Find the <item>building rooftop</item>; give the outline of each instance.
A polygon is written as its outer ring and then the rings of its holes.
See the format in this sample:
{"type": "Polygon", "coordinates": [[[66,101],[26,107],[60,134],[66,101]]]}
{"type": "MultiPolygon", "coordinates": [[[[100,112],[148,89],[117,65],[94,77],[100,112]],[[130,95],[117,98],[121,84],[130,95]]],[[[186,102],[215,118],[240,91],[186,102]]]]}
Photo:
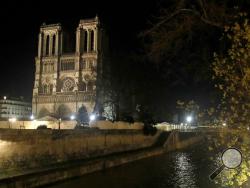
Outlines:
{"type": "Polygon", "coordinates": [[[79,23],[81,24],[85,23],[98,22],[99,22],[99,18],[97,15],[96,17],[87,19],[81,19],[79,23]]]}
{"type": "Polygon", "coordinates": [[[43,29],[49,29],[52,28],[50,29],[55,28],[61,28],[61,24],[60,23],[52,24],[47,24],[44,22],[41,26],[40,28],[43,29]]]}
{"type": "Polygon", "coordinates": [[[12,100],[10,101],[16,101],[20,102],[31,103],[29,102],[24,99],[25,98],[21,96],[19,97],[13,97],[5,96],[1,96],[0,99],[0,101],[8,100],[8,101],[12,100]]]}

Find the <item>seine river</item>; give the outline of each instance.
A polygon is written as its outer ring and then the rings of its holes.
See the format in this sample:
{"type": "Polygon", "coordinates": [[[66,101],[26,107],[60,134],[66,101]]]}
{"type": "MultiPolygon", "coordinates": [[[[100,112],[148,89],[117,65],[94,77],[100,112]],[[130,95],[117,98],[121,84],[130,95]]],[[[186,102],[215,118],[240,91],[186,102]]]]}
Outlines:
{"type": "Polygon", "coordinates": [[[155,157],[145,159],[114,168],[108,169],[104,171],[91,174],[78,178],[69,180],[58,184],[51,185],[50,188],[124,188],[165,188],[169,187],[192,188],[218,188],[220,187],[209,180],[209,175],[215,167],[209,159],[209,153],[206,146],[204,148],[203,144],[198,145],[189,149],[170,153],[155,157]]]}

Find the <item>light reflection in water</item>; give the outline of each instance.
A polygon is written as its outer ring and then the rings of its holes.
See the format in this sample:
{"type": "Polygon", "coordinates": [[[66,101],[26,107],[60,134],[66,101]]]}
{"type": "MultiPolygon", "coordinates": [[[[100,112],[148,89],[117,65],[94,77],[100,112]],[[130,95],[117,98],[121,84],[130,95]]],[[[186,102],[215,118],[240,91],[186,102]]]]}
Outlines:
{"type": "Polygon", "coordinates": [[[188,150],[172,152],[162,155],[137,161],[123,165],[119,167],[108,169],[103,172],[98,172],[71,180],[45,187],[48,188],[66,188],[70,187],[79,188],[85,187],[92,188],[131,188],[219,188],[220,186],[209,180],[208,176],[215,167],[208,158],[209,156],[209,151],[207,151],[205,146],[201,144],[201,145],[188,150]]]}
{"type": "Polygon", "coordinates": [[[175,156],[175,161],[174,159],[175,165],[174,164],[175,168],[174,174],[175,172],[174,180],[179,187],[183,188],[188,187],[186,188],[192,187],[196,187],[196,179],[197,179],[195,175],[195,167],[191,160],[189,155],[186,153],[177,153],[175,156]]]}

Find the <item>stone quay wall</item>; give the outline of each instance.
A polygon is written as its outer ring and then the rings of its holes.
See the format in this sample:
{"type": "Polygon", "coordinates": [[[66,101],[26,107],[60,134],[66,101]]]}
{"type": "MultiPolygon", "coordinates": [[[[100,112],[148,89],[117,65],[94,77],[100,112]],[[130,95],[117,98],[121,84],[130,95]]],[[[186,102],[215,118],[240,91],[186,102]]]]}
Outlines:
{"type": "Polygon", "coordinates": [[[153,136],[145,136],[141,130],[102,130],[94,129],[72,130],[46,130],[0,129],[0,177],[11,170],[30,169],[38,167],[43,167],[65,162],[93,158],[115,153],[140,149],[152,146],[156,141],[160,133],[160,132],[153,136]]]}
{"type": "MultiPolygon", "coordinates": [[[[37,129],[37,127],[41,125],[45,125],[49,128],[54,129],[59,129],[59,121],[42,121],[36,120],[38,121],[17,121],[13,122],[5,121],[0,121],[0,128],[13,129],[37,129]]],[[[141,130],[143,127],[143,123],[141,122],[136,122],[131,124],[126,122],[119,121],[115,122],[107,121],[92,121],[94,122],[90,122],[90,127],[94,128],[103,129],[130,129],[141,130]]],[[[77,123],[77,122],[73,120],[71,121],[61,121],[60,124],[60,129],[74,129],[77,123]]]]}
{"type": "Polygon", "coordinates": [[[189,132],[182,132],[174,131],[172,132],[158,132],[158,134],[151,138],[154,143],[151,147],[147,147],[143,149],[139,149],[126,152],[122,152],[97,158],[94,158],[90,160],[85,160],[76,162],[53,166],[50,168],[46,168],[35,171],[27,172],[19,175],[3,178],[5,179],[0,180],[0,187],[7,188],[11,187],[16,188],[33,187],[42,186],[64,180],[80,176],[94,172],[117,166],[138,160],[159,155],[171,151],[188,147],[200,142],[204,139],[204,135],[199,133],[189,132]]]}

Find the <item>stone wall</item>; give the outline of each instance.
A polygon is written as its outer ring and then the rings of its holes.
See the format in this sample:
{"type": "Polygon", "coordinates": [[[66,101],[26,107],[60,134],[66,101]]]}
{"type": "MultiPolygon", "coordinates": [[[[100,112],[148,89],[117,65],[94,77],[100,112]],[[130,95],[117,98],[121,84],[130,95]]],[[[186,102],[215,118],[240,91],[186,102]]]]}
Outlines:
{"type": "MultiPolygon", "coordinates": [[[[11,129],[37,129],[37,127],[41,125],[45,125],[49,128],[54,129],[59,129],[59,121],[18,121],[14,122],[4,121],[0,121],[0,128],[11,129]]],[[[60,129],[74,129],[76,125],[76,121],[62,121],[60,124],[60,129]]]]}
{"type": "MultiPolygon", "coordinates": [[[[178,149],[184,148],[200,142],[204,139],[204,135],[200,134],[200,132],[195,133],[193,132],[179,132],[175,131],[171,132],[158,132],[158,135],[151,137],[147,137],[140,135],[136,141],[126,140],[126,134],[133,135],[137,137],[139,131],[123,131],[123,135],[122,139],[125,139],[124,142],[129,143],[139,143],[139,150],[133,150],[129,152],[123,152],[97,158],[93,158],[90,160],[77,161],[73,163],[64,163],[53,166],[50,167],[19,174],[15,176],[5,177],[7,178],[0,179],[0,187],[8,188],[11,187],[15,188],[34,187],[40,186],[53,183],[64,180],[84,175],[90,173],[121,165],[127,163],[145,158],[150,157],[156,156],[164,153],[178,149]],[[149,147],[142,149],[146,145],[141,145],[141,142],[148,140],[148,139],[155,143],[156,140],[163,140],[162,144],[149,147]],[[140,139],[144,137],[144,139],[140,139]]],[[[117,134],[122,131],[114,130],[110,132],[112,132],[117,136],[117,134]]],[[[113,137],[107,144],[111,144],[113,139],[117,140],[117,137],[113,137]]],[[[119,147],[120,144],[116,145],[119,147]]]]}
{"type": "Polygon", "coordinates": [[[141,122],[135,122],[132,124],[125,122],[117,121],[119,122],[103,121],[95,121],[91,123],[90,122],[90,126],[95,128],[104,129],[132,129],[141,130],[143,128],[144,124],[141,122]]]}
{"type": "Polygon", "coordinates": [[[88,129],[90,130],[28,130],[0,129],[0,167],[1,169],[0,176],[10,170],[17,169],[30,169],[38,167],[44,167],[72,160],[84,159],[103,156],[108,154],[144,148],[152,146],[156,141],[160,133],[159,131],[155,136],[147,136],[143,135],[142,131],[136,130],[123,130],[121,131],[117,130],[107,131],[88,129]]]}
{"type": "MultiPolygon", "coordinates": [[[[59,129],[59,121],[18,121],[14,122],[4,121],[0,121],[0,128],[4,128],[19,129],[38,129],[36,128],[40,125],[45,125],[49,128],[54,129],[59,129]]],[[[117,122],[105,121],[94,121],[90,123],[90,127],[94,128],[103,129],[131,129],[140,130],[142,129],[144,124],[140,122],[136,122],[132,124],[125,122],[120,122],[122,121],[117,122]]],[[[60,129],[74,129],[77,123],[77,122],[73,120],[74,121],[61,121],[60,125],[60,129]]]]}

